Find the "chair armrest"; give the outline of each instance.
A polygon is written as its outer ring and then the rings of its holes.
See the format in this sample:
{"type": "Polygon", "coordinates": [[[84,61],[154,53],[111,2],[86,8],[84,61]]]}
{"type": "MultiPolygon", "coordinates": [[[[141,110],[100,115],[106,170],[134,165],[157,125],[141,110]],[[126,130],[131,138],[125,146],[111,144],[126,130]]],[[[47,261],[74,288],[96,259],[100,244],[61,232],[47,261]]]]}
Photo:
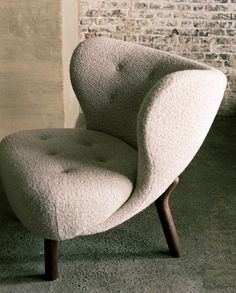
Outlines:
{"type": "Polygon", "coordinates": [[[102,224],[95,228],[97,232],[109,229],[127,220],[148,206],[153,202],[166,190],[176,177],[180,175],[194,157],[204,140],[213,121],[222,100],[227,80],[223,73],[214,69],[208,69],[204,70],[188,70],[180,71],[167,75],[156,83],[147,94],[141,106],[138,117],[137,133],[138,137],[138,170],[136,188],[124,205],[102,224]]]}
{"type": "Polygon", "coordinates": [[[225,75],[219,71],[214,69],[208,69],[206,70],[189,70],[179,71],[168,75],[158,82],[148,93],[140,109],[138,120],[138,143],[139,155],[138,178],[137,182],[141,182],[143,192],[140,195],[143,199],[142,209],[150,204],[158,198],[169,186],[173,182],[175,178],[181,174],[191,161],[201,146],[210,128],[222,100],[227,81],[225,75]]]}

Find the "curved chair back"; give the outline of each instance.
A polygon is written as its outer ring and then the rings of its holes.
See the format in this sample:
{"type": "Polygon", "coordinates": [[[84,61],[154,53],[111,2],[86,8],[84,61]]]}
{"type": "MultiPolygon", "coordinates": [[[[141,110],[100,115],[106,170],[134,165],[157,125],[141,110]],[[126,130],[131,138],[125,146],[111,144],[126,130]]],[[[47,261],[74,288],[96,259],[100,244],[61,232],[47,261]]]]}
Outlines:
{"type": "Polygon", "coordinates": [[[151,48],[127,42],[107,38],[95,37],[81,42],[74,51],[71,61],[71,66],[70,68],[72,85],[84,112],[87,126],[86,128],[105,132],[119,138],[137,148],[137,119],[140,106],[147,93],[158,80],[173,72],[190,69],[207,69],[208,67],[185,58],[176,56],[151,48]]]}

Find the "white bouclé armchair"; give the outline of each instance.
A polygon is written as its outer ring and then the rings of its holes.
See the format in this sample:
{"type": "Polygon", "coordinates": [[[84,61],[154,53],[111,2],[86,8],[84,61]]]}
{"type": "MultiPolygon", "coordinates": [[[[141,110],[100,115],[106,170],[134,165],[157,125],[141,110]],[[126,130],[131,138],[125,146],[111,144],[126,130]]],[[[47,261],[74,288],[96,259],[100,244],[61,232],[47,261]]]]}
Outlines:
{"type": "Polygon", "coordinates": [[[86,129],[46,129],[22,131],[8,136],[1,141],[0,148],[0,171],[2,186],[14,213],[24,226],[33,233],[45,239],[45,266],[47,279],[52,280],[57,279],[57,244],[59,240],[69,239],[79,235],[87,235],[105,231],[122,223],[155,202],[170,251],[173,256],[180,256],[180,245],[168,204],[169,195],[178,181],[178,177],[188,165],[200,147],[214,119],[223,96],[226,85],[226,78],[221,72],[209,66],[147,47],[113,39],[94,37],[80,43],[73,53],[70,70],[73,88],[79,100],[86,119],[86,129]]]}

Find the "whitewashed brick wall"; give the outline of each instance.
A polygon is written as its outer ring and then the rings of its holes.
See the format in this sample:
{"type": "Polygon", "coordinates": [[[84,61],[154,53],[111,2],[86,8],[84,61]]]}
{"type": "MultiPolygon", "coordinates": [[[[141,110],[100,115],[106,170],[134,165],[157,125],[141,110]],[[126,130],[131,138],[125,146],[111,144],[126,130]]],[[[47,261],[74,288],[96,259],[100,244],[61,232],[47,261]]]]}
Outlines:
{"type": "Polygon", "coordinates": [[[106,1],[96,0],[79,0],[79,15],[80,39],[84,39],[85,33],[89,32],[94,33],[99,36],[111,37],[139,43],[163,50],[176,53],[186,57],[204,62],[220,69],[227,75],[228,81],[228,86],[219,113],[223,115],[232,115],[236,113],[236,0],[141,0],[110,0],[106,1]]]}

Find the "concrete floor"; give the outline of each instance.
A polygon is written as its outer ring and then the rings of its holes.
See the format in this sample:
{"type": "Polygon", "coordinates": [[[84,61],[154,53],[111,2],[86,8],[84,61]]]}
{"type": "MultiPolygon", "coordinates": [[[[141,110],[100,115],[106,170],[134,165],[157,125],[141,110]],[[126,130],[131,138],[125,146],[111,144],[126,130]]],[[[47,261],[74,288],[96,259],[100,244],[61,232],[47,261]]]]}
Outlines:
{"type": "Polygon", "coordinates": [[[60,244],[60,279],[53,282],[46,282],[42,280],[43,266],[43,242],[30,234],[18,222],[2,216],[0,220],[0,293],[53,292],[149,292],[170,292],[177,293],[194,292],[231,293],[236,292],[236,197],[236,118],[222,118],[216,120],[203,146],[191,164],[180,177],[181,181],[174,195],[171,205],[175,221],[185,253],[181,259],[170,258],[167,253],[167,247],[155,209],[153,205],[129,221],[120,226],[105,233],[84,237],[78,237],[60,244]]]}

